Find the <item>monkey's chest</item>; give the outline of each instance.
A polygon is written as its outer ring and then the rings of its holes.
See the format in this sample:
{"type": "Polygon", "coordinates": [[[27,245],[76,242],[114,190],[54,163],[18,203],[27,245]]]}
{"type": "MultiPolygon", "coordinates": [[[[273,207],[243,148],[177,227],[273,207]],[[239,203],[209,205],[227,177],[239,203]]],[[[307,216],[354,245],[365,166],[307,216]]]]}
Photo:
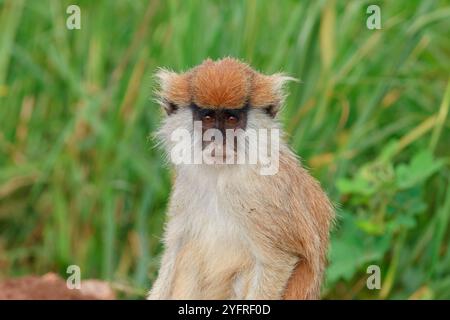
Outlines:
{"type": "MultiPolygon", "coordinates": [[[[227,209],[218,205],[217,199],[211,198],[209,202],[202,199],[203,210],[191,212],[185,223],[183,236],[185,240],[177,258],[177,275],[175,283],[175,295],[197,298],[218,299],[225,299],[240,296],[236,291],[242,291],[244,286],[242,274],[248,270],[252,260],[248,241],[245,238],[245,232],[234,216],[227,209]]],[[[199,208],[199,206],[193,203],[197,200],[192,198],[191,205],[199,208]]]]}

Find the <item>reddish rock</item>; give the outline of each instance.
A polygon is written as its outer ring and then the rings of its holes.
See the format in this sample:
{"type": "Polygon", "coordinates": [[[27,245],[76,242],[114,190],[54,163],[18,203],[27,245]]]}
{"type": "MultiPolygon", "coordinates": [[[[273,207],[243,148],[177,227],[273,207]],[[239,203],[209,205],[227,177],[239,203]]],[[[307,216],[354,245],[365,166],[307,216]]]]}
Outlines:
{"type": "Polygon", "coordinates": [[[66,281],[54,273],[49,273],[43,276],[27,276],[19,278],[4,280],[0,282],[0,300],[87,300],[106,300],[115,299],[115,293],[107,282],[96,280],[85,280],[81,282],[81,289],[69,289],[66,285],[66,281]]]}

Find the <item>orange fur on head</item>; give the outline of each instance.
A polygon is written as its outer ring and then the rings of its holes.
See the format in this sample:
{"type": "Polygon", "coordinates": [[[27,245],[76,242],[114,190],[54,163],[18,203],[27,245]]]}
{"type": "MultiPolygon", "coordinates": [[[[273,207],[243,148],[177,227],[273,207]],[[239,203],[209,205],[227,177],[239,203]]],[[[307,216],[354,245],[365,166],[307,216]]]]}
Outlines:
{"type": "Polygon", "coordinates": [[[271,111],[277,111],[283,102],[284,96],[283,85],[286,81],[295,79],[278,74],[272,75],[264,75],[254,70],[244,63],[234,58],[225,58],[220,60],[214,61],[210,59],[205,60],[202,64],[182,74],[178,74],[166,70],[162,70],[157,74],[160,81],[160,88],[159,96],[163,103],[172,103],[180,107],[187,106],[194,102],[198,107],[210,108],[217,108],[238,109],[243,107],[248,103],[250,107],[259,108],[270,108],[271,111]]]}
{"type": "Polygon", "coordinates": [[[244,106],[249,95],[251,72],[250,68],[245,64],[231,58],[228,58],[215,62],[211,60],[207,60],[199,66],[195,68],[192,81],[192,88],[193,102],[200,107],[220,107],[233,109],[240,108],[244,106]]]}
{"type": "Polygon", "coordinates": [[[189,105],[191,100],[190,96],[189,73],[180,74],[162,69],[157,73],[157,77],[159,81],[160,87],[158,94],[162,104],[168,103],[172,103],[177,105],[181,107],[189,105]]]}

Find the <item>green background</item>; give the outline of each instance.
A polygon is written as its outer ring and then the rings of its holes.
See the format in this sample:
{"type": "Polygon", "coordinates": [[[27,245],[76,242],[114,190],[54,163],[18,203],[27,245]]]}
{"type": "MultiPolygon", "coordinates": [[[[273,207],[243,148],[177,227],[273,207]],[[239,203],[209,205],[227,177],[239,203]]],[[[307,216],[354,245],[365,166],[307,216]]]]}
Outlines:
{"type": "Polygon", "coordinates": [[[448,117],[450,98],[450,3],[445,1],[128,1],[0,1],[0,278],[55,271],[66,277],[67,265],[76,264],[81,267],[82,278],[108,279],[124,298],[142,298],[155,278],[162,248],[160,242],[172,174],[151,137],[163,114],[152,98],[154,87],[153,74],[160,66],[179,71],[188,69],[206,58],[239,57],[265,73],[284,72],[301,80],[288,86],[290,94],[281,117],[292,147],[327,191],[338,209],[338,219],[334,230],[323,297],[344,299],[450,298],[450,144],[450,124],[448,117]],[[377,4],[381,7],[382,30],[369,30],[366,26],[368,4],[377,4]],[[66,8],[71,3],[81,7],[81,30],[68,30],[66,8]],[[381,290],[367,290],[368,265],[380,265],[382,279],[381,290]]]}

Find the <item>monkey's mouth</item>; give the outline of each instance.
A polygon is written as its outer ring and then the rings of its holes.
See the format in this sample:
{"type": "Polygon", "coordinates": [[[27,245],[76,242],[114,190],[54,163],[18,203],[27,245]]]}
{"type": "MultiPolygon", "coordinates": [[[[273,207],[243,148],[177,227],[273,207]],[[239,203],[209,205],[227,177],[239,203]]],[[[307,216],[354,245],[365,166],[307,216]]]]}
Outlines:
{"type": "Polygon", "coordinates": [[[236,144],[232,145],[231,144],[228,148],[226,142],[220,143],[213,141],[203,141],[203,157],[207,157],[211,163],[216,164],[229,164],[234,163],[236,156],[237,152],[237,148],[236,144]]]}

